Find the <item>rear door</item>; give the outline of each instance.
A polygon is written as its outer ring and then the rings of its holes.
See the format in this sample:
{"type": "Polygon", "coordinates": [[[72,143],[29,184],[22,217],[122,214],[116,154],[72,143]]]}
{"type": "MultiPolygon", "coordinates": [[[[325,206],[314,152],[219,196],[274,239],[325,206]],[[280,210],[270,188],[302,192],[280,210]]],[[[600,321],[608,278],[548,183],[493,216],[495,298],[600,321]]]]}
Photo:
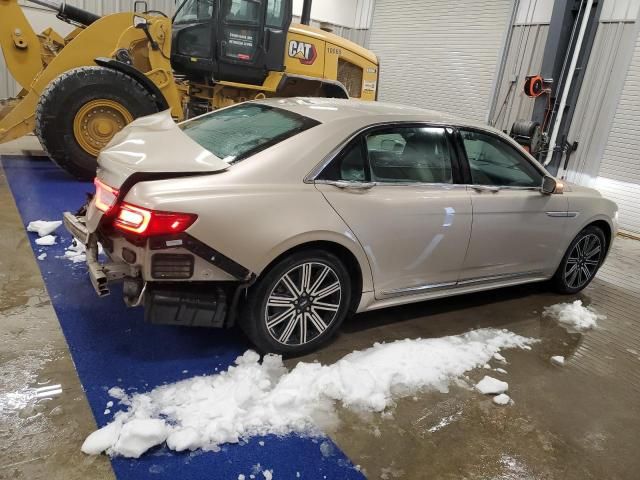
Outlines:
{"type": "Polygon", "coordinates": [[[473,208],[473,224],[469,248],[464,262],[461,280],[466,281],[489,279],[495,277],[536,276],[554,269],[566,246],[564,242],[568,202],[564,195],[546,195],[541,193],[541,186],[544,173],[512,145],[495,134],[483,130],[461,129],[458,138],[468,162],[468,188],[473,208]]]}
{"type": "Polygon", "coordinates": [[[398,125],[378,128],[358,136],[340,153],[316,179],[316,186],[355,234],[367,254],[373,274],[376,298],[419,293],[455,285],[469,240],[471,225],[471,201],[465,186],[457,184],[459,174],[456,157],[446,128],[423,125],[398,125]]]}

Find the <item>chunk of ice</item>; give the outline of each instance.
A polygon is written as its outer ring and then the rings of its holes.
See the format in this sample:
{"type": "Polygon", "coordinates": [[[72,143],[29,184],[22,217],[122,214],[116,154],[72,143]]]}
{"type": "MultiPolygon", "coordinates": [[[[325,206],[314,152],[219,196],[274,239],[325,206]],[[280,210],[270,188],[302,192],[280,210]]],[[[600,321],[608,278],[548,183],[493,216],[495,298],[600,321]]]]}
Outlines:
{"type": "Polygon", "coordinates": [[[493,402],[496,404],[501,405],[505,405],[509,404],[511,400],[509,396],[506,394],[502,393],[493,397],[493,402]]]}
{"type": "Polygon", "coordinates": [[[489,376],[485,376],[475,387],[480,393],[485,394],[500,394],[506,392],[508,389],[508,383],[494,378],[489,376]]]}
{"type": "Polygon", "coordinates": [[[53,221],[38,220],[30,222],[27,226],[27,231],[32,232],[36,232],[40,237],[44,237],[52,233],[59,227],[62,225],[62,221],[53,221]]]}
{"type": "Polygon", "coordinates": [[[56,237],[52,235],[46,235],[35,240],[35,243],[42,246],[51,246],[56,244],[56,237]]]}

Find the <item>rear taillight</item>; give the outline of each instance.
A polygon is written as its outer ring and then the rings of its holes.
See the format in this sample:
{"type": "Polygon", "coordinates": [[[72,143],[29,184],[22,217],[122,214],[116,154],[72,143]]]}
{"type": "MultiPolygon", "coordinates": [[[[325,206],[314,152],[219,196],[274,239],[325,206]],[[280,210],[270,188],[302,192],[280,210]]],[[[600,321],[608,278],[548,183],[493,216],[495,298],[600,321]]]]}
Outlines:
{"type": "Polygon", "coordinates": [[[115,204],[118,196],[118,190],[111,187],[102,182],[96,177],[94,180],[94,184],[96,188],[95,199],[95,205],[97,209],[105,213],[109,212],[115,204]]]}
{"type": "Polygon", "coordinates": [[[118,212],[113,222],[113,226],[118,229],[127,232],[131,232],[143,236],[148,236],[172,234],[183,232],[193,224],[197,218],[196,214],[157,211],[147,209],[123,202],[118,206],[118,212]]]}

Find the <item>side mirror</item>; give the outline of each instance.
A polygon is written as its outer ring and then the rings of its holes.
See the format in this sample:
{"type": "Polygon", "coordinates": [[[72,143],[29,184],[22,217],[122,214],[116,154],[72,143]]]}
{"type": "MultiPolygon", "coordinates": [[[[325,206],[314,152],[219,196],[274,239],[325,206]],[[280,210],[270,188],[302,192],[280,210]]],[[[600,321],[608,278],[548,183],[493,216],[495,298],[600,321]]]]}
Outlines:
{"type": "Polygon", "coordinates": [[[545,175],[543,178],[541,188],[541,193],[548,195],[553,194],[559,194],[563,193],[563,187],[564,187],[563,183],[548,175],[545,175]]]}

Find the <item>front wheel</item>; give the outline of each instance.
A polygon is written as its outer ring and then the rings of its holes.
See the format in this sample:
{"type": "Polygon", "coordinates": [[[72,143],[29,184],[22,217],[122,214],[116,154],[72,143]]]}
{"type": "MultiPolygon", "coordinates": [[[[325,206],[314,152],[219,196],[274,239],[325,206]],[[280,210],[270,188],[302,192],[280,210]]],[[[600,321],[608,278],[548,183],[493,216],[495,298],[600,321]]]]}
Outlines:
{"type": "Polygon", "coordinates": [[[45,151],[58,166],[79,179],[90,180],[95,176],[97,165],[96,159],[101,149],[105,147],[115,134],[136,118],[158,112],[156,100],[142,84],[124,73],[104,67],[92,66],[75,68],[64,73],[52,81],[43,92],[37,105],[35,131],[45,151]]]}
{"type": "Polygon", "coordinates": [[[574,239],[567,250],[552,280],[553,288],[560,293],[573,294],[582,290],[593,280],[605,257],[606,249],[606,239],[602,230],[595,226],[588,226],[579,233],[574,239]]]}
{"type": "Polygon", "coordinates": [[[343,263],[333,254],[319,250],[313,250],[294,253],[280,261],[269,270],[251,289],[240,320],[240,326],[260,351],[266,353],[277,353],[289,356],[301,355],[316,350],[328,342],[335,333],[346,316],[351,297],[351,280],[343,263]]]}

